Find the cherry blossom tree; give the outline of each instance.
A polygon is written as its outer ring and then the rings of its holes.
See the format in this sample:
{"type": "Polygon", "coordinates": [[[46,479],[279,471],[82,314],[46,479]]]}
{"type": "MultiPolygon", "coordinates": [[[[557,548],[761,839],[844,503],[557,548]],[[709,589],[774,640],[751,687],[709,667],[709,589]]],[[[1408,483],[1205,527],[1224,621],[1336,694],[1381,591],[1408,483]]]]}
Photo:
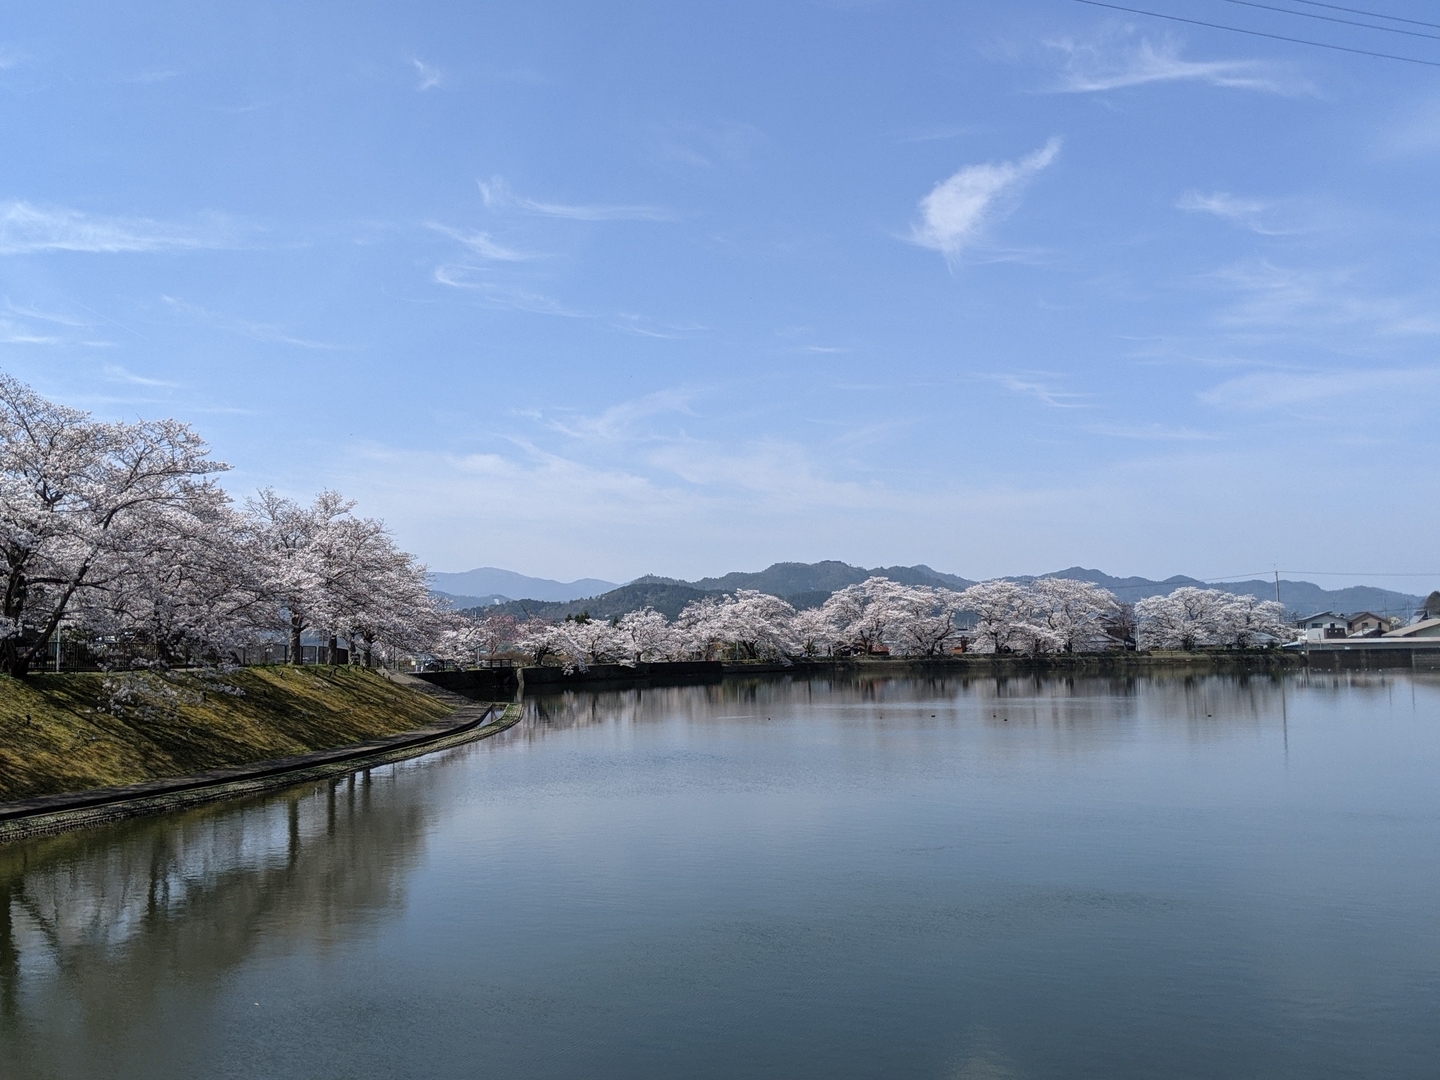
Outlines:
{"type": "Polygon", "coordinates": [[[519,622],[512,614],[491,614],[472,621],[475,628],[474,639],[476,648],[493,658],[517,639],[519,622]]]}
{"type": "Polygon", "coordinates": [[[861,583],[848,586],[837,591],[823,605],[825,612],[835,625],[841,628],[846,639],[860,645],[867,655],[884,645],[896,625],[906,617],[906,588],[884,577],[872,577],[861,583]]]}
{"type": "Polygon", "coordinates": [[[1136,620],[1134,603],[1117,603],[1115,610],[1103,621],[1102,628],[1110,642],[1123,643],[1128,647],[1136,642],[1136,620]]]}
{"type": "Polygon", "coordinates": [[[796,612],[790,604],[779,598],[756,590],[737,590],[732,600],[724,605],[726,639],[736,647],[742,659],[774,659],[796,651],[791,628],[796,612]]]}
{"type": "Polygon", "coordinates": [[[1249,595],[1229,594],[1228,599],[1221,607],[1217,620],[1216,635],[1220,643],[1237,648],[1251,648],[1266,639],[1273,641],[1288,641],[1296,637],[1296,630],[1285,622],[1283,606],[1275,601],[1263,601],[1249,595]]]}
{"type": "Polygon", "coordinates": [[[521,626],[516,646],[530,655],[537,665],[552,656],[560,660],[566,671],[587,670],[591,665],[617,662],[626,658],[630,639],[617,625],[584,614],[568,617],[560,623],[550,623],[540,619],[532,619],[521,626]]]}
{"type": "Polygon", "coordinates": [[[323,592],[326,578],[320,547],[323,532],[355,505],[333,491],[323,491],[309,507],[283,497],[267,487],[248,502],[246,508],[258,538],[269,590],[281,607],[288,637],[290,662],[298,665],[302,659],[302,636],[325,611],[326,599],[323,592]]]}
{"type": "Polygon", "coordinates": [[[890,640],[903,655],[931,657],[944,654],[960,634],[955,618],[962,608],[961,593],[948,589],[911,586],[903,586],[892,594],[896,614],[893,620],[890,640]]]}
{"type": "Polygon", "coordinates": [[[368,518],[358,518],[346,513],[331,520],[319,533],[314,549],[320,570],[320,586],[317,616],[328,631],[328,648],[332,664],[337,653],[339,636],[344,633],[350,646],[363,641],[368,657],[376,642],[407,652],[422,651],[441,634],[454,636],[467,622],[457,614],[443,608],[430,592],[426,580],[426,567],[410,554],[400,549],[382,522],[368,518]]]}
{"type": "Polygon", "coordinates": [[[539,618],[532,617],[519,625],[516,632],[515,648],[528,655],[534,665],[541,665],[551,656],[557,655],[560,641],[554,624],[539,618]]]}
{"type": "Polygon", "coordinates": [[[616,626],[624,640],[628,657],[635,662],[649,662],[673,659],[681,646],[680,637],[663,614],[647,606],[639,611],[631,612],[621,617],[616,626]]]}
{"type": "Polygon", "coordinates": [[[977,619],[972,631],[975,639],[975,651],[997,653],[1010,651],[1024,640],[1020,632],[1030,613],[1030,601],[1025,588],[1018,583],[1005,580],[978,582],[961,592],[961,602],[963,609],[974,614],[977,619]]]}
{"type": "MultiPolygon", "coordinates": [[[[335,612],[333,625],[344,627],[353,654],[358,643],[363,666],[373,666],[378,652],[387,656],[414,655],[434,650],[436,642],[447,641],[464,650],[456,659],[468,659],[474,652],[473,640],[466,636],[467,620],[443,607],[430,592],[426,579],[426,568],[413,556],[396,548],[386,532],[377,543],[378,550],[368,562],[364,575],[354,581],[355,590],[329,611],[335,612]]],[[[335,643],[332,633],[332,658],[335,643]]]]}
{"type": "Polygon", "coordinates": [[[613,663],[625,657],[627,640],[618,627],[603,619],[594,619],[583,615],[560,622],[556,627],[557,653],[567,661],[567,666],[583,671],[593,664],[613,663]]]}
{"type": "Polygon", "coordinates": [[[1221,615],[1231,595],[1220,590],[1183,586],[1166,595],[1146,598],[1136,602],[1137,639],[1142,648],[1158,648],[1192,650],[1202,645],[1219,644],[1221,615]]]}
{"type": "Polygon", "coordinates": [[[791,622],[790,635],[798,650],[799,655],[811,658],[829,654],[842,637],[842,632],[823,608],[813,608],[797,611],[791,622]]]}
{"type": "Polygon", "coordinates": [[[438,644],[441,635],[455,631],[458,619],[442,611],[425,585],[425,567],[411,555],[399,549],[381,521],[353,516],[354,503],[332,490],[323,491],[307,506],[264,489],[246,506],[262,560],[268,588],[281,610],[289,643],[291,663],[300,664],[302,635],[308,630],[323,632],[332,663],[337,654],[340,634],[363,648],[366,664],[372,663],[377,644],[391,652],[419,653],[438,644]]]}
{"type": "Polygon", "coordinates": [[[706,659],[712,658],[720,648],[729,646],[740,659],[767,659],[788,655],[796,650],[791,628],[795,613],[794,608],[780,598],[754,590],[742,590],[730,595],[703,598],[688,605],[682,612],[677,624],[689,651],[706,659]]]}
{"type": "Polygon", "coordinates": [[[728,641],[725,615],[721,598],[713,596],[707,596],[686,605],[675,622],[675,628],[680,638],[682,649],[690,655],[701,660],[712,660],[728,641]]]}
{"type": "Polygon", "coordinates": [[[1105,626],[1119,611],[1119,603],[1112,593],[1090,582],[1054,577],[1036,579],[1030,586],[1030,619],[1048,630],[1047,640],[1054,642],[1053,647],[1065,652],[1084,652],[1103,648],[1110,641],[1105,626]]]}
{"type": "Polygon", "coordinates": [[[231,509],[219,491],[210,492],[210,505],[188,516],[171,519],[172,530],[164,549],[146,552],[102,588],[82,591],[74,613],[75,621],[104,643],[99,650],[109,663],[154,664],[167,668],[191,662],[228,660],[240,656],[240,650],[256,641],[276,619],[245,520],[231,509]]]}
{"type": "Polygon", "coordinates": [[[79,595],[112,586],[166,553],[179,533],[198,528],[217,498],[212,476],[227,467],[209,458],[207,446],[191,428],[174,420],[115,423],[94,422],[88,414],[52,403],[9,376],[0,375],[0,574],[4,589],[0,607],[0,667],[12,675],[24,675],[46,649],[79,595]]]}

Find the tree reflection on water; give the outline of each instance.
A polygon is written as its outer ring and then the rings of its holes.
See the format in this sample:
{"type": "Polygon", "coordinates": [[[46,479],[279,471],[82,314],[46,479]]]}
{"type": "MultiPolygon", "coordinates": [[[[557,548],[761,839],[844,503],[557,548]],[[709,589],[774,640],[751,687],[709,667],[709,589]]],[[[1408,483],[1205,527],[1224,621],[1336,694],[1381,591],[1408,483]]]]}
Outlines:
{"type": "Polygon", "coordinates": [[[0,849],[0,1074],[6,1077],[103,1075],[120,1060],[161,1073],[186,1066],[175,1055],[198,1053],[201,1046],[166,1046],[154,1037],[160,1029],[200,1034],[208,1025],[226,973],[251,960],[301,947],[323,952],[357,936],[403,907],[407,872],[421,852],[429,814],[422,785],[402,782],[396,769],[389,768],[241,804],[228,804],[0,849]]]}
{"type": "Polygon", "coordinates": [[[1370,689],[1379,693],[1393,682],[1392,676],[1362,673],[1300,678],[1267,672],[1247,675],[1160,672],[1118,677],[1029,675],[923,677],[910,675],[820,678],[732,677],[715,684],[587,692],[574,690],[527,699],[527,723],[516,734],[521,739],[539,740],[554,732],[597,724],[617,725],[687,719],[700,722],[767,715],[791,715],[813,702],[828,712],[850,713],[869,722],[882,721],[887,706],[895,716],[940,708],[936,716],[986,715],[1003,705],[1009,722],[1043,723],[1072,728],[1145,716],[1192,721],[1218,720],[1217,728],[1278,716],[1285,683],[1310,690],[1370,689]]]}

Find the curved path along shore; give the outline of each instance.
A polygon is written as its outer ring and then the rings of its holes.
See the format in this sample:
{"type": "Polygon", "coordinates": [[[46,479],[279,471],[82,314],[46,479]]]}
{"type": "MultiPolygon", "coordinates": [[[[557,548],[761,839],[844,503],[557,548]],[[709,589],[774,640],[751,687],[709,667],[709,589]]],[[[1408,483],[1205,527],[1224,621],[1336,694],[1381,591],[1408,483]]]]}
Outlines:
{"type": "Polygon", "coordinates": [[[457,705],[453,712],[438,721],[400,734],[284,758],[213,770],[189,776],[155,780],[115,787],[37,797],[0,804],[0,844],[136,817],[158,814],[219,800],[241,797],[381,766],[487,737],[507,729],[519,721],[522,711],[518,703],[473,701],[408,677],[391,677],[457,705]]]}

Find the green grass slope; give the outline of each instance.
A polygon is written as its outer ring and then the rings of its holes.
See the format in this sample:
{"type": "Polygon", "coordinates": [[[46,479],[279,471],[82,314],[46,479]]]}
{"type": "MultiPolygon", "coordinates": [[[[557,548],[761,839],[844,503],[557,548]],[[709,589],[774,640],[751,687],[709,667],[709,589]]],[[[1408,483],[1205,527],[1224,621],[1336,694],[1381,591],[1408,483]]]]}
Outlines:
{"type": "Polygon", "coordinates": [[[40,675],[21,680],[0,677],[0,801],[172,777],[340,746],[413,729],[448,714],[449,705],[360,668],[262,667],[221,674],[203,672],[40,675]]]}

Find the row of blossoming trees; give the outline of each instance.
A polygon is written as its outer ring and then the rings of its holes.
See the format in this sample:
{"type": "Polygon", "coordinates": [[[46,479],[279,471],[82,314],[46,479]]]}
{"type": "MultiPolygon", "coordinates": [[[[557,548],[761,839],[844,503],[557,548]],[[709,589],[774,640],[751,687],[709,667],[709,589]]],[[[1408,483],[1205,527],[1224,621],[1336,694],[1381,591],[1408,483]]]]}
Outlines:
{"type": "Polygon", "coordinates": [[[239,507],[214,480],[227,466],[210,458],[207,446],[191,428],[176,421],[108,423],[46,400],[9,376],[0,375],[0,664],[0,670],[20,676],[39,664],[62,633],[108,662],[176,664],[235,659],[250,645],[284,641],[298,663],[302,634],[320,635],[334,657],[342,637],[355,660],[370,663],[386,653],[427,651],[432,642],[455,638],[456,620],[436,607],[426,587],[424,568],[398,548],[380,521],[354,516],[352,503],[327,490],[306,506],[266,490],[239,507]]]}
{"type": "Polygon", "coordinates": [[[553,660],[581,670],[592,664],[721,658],[770,659],[855,653],[934,657],[956,651],[1029,654],[1096,651],[1123,645],[1133,632],[1140,648],[1252,647],[1293,637],[1279,604],[1216,590],[1187,587],[1125,607],[1112,593],[1088,582],[1046,577],[1026,583],[1003,580],[982,582],[963,590],[910,586],[876,577],[837,591],[820,608],[797,610],[777,597],[749,589],[694,601],[673,622],[649,607],[608,621],[580,617],[554,623],[536,619],[521,623],[502,615],[479,619],[468,631],[476,647],[492,653],[511,647],[538,663],[553,660]]]}
{"type": "Polygon", "coordinates": [[[961,590],[907,586],[879,577],[837,591],[819,608],[798,611],[777,597],[746,589],[693,602],[672,622],[649,608],[607,622],[585,618],[518,624],[504,617],[467,619],[438,607],[426,587],[424,566],[397,547],[381,522],[353,515],[353,503],[328,490],[306,506],[266,490],[238,507],[214,479],[225,470],[191,428],[176,421],[108,423],[46,400],[13,379],[0,374],[0,574],[4,588],[0,625],[0,670],[21,675],[36,666],[63,632],[109,663],[184,664],[241,658],[253,644],[285,641],[291,662],[300,661],[302,635],[318,635],[333,663],[343,639],[352,663],[401,656],[462,660],[512,649],[569,666],[682,659],[810,657],[859,652],[936,657],[958,648],[981,652],[1084,652],[1112,647],[1134,631],[1142,648],[1241,647],[1288,636],[1279,605],[1213,590],[1186,588],[1124,608],[1111,593],[1087,582],[1047,577],[1027,583],[993,580],[961,590]]]}

